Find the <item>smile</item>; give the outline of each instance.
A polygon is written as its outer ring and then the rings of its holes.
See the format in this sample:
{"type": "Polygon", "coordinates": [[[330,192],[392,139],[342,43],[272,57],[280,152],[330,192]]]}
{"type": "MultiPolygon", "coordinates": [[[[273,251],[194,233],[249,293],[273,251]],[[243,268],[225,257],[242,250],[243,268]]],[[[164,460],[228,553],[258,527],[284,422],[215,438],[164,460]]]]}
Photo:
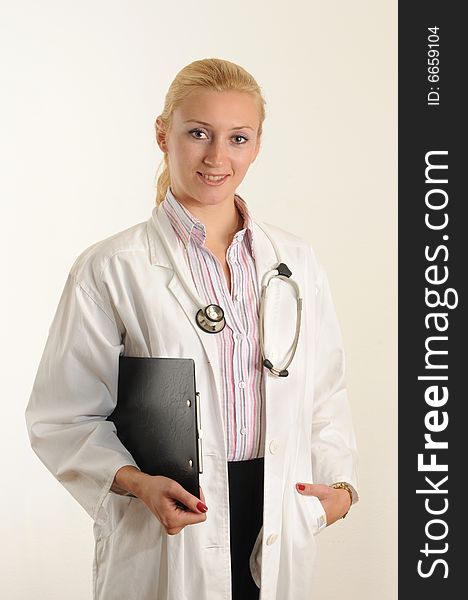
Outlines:
{"type": "Polygon", "coordinates": [[[213,186],[214,185],[220,185],[230,176],[228,175],[210,175],[206,174],[204,175],[199,172],[197,172],[198,177],[202,180],[205,184],[213,186]]]}

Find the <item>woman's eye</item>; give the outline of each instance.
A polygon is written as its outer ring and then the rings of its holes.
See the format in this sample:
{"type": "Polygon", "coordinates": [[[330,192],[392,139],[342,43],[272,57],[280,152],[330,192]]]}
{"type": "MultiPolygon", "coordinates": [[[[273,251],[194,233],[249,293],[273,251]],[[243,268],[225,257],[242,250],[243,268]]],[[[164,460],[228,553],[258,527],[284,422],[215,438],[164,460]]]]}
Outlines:
{"type": "Polygon", "coordinates": [[[244,143],[248,141],[248,139],[246,136],[242,135],[237,135],[233,136],[233,138],[234,142],[239,145],[244,143]]]}
{"type": "Polygon", "coordinates": [[[199,129],[194,129],[189,132],[192,136],[193,137],[197,139],[204,139],[203,135],[204,136],[206,136],[205,132],[199,129]]]}

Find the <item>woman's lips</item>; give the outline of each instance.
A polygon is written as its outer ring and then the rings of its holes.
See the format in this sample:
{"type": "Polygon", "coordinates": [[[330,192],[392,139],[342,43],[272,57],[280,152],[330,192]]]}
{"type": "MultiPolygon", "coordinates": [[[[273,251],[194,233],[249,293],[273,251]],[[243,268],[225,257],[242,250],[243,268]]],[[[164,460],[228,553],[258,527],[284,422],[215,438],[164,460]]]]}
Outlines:
{"type": "Polygon", "coordinates": [[[226,181],[229,176],[230,175],[221,175],[217,176],[213,175],[203,175],[199,172],[197,172],[197,175],[201,180],[204,184],[211,186],[217,186],[221,185],[226,181]]]}

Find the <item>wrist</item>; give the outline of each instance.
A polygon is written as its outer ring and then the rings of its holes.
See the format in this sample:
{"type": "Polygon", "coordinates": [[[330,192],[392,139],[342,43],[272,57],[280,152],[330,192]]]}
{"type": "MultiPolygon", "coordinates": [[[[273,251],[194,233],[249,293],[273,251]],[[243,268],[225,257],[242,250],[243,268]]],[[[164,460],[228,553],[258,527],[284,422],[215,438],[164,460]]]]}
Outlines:
{"type": "Polygon", "coordinates": [[[339,491],[343,499],[344,505],[344,513],[342,518],[345,518],[348,513],[350,509],[352,504],[353,498],[352,492],[350,486],[344,482],[338,482],[329,486],[339,491]]]}
{"type": "Polygon", "coordinates": [[[114,484],[125,491],[130,493],[137,497],[141,496],[142,491],[144,484],[149,476],[133,465],[127,465],[120,468],[116,473],[114,477],[114,484]]]}

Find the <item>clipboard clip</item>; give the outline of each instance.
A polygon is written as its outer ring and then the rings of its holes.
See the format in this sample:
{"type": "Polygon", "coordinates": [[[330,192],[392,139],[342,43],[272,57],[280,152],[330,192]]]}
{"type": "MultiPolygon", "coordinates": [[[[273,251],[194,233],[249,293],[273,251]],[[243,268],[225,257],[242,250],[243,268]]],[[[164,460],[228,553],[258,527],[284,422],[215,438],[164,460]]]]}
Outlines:
{"type": "Polygon", "coordinates": [[[197,435],[197,442],[198,464],[198,472],[203,474],[202,441],[201,414],[200,395],[201,393],[197,392],[195,394],[196,415],[197,435]]]}

